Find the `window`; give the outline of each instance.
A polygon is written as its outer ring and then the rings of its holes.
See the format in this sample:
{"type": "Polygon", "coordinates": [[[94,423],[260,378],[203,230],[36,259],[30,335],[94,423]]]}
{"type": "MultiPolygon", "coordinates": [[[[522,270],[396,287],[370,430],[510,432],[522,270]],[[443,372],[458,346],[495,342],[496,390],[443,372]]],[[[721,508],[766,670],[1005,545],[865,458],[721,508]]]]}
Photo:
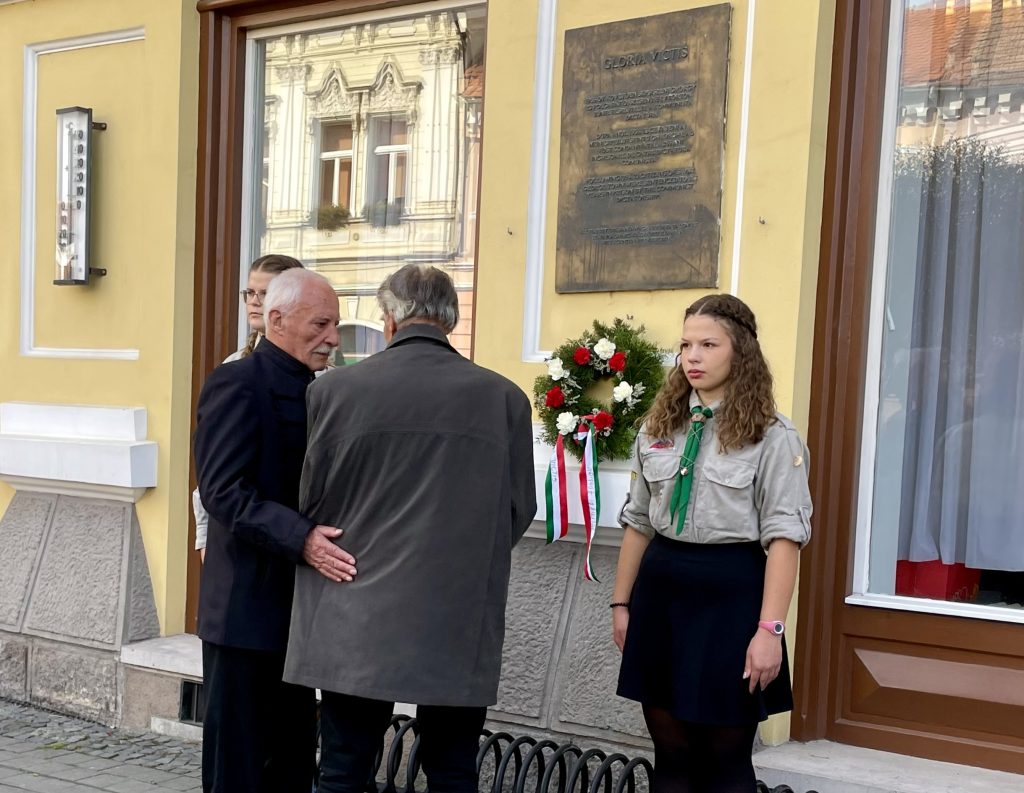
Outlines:
{"type": "Polygon", "coordinates": [[[431,263],[451,275],[459,295],[462,320],[450,339],[457,350],[470,355],[476,259],[475,246],[485,79],[486,6],[455,1],[446,9],[434,3],[429,11],[410,15],[410,8],[380,10],[371,17],[325,19],[248,31],[245,139],[253,144],[243,149],[247,202],[243,207],[241,273],[258,256],[270,253],[290,254],[329,279],[339,297],[339,310],[348,339],[342,352],[364,357],[380,347],[376,328],[359,324],[379,313],[374,296],[384,277],[409,262],[431,263]]]}
{"type": "Polygon", "coordinates": [[[887,96],[888,140],[884,145],[873,295],[855,594],[902,599],[904,607],[1024,621],[1024,446],[1024,114],[1024,62],[1018,53],[1024,36],[1024,10],[1018,4],[894,1],[887,96]],[[933,601],[970,603],[952,608],[933,601]]]}
{"type": "Polygon", "coordinates": [[[352,123],[324,123],[321,128],[320,207],[338,206],[347,210],[351,207],[353,144],[352,123]]]}
{"type": "Polygon", "coordinates": [[[380,328],[362,323],[358,322],[343,322],[338,324],[339,338],[339,345],[338,350],[344,357],[346,364],[355,363],[383,350],[386,346],[383,332],[380,328]]]}
{"type": "Polygon", "coordinates": [[[394,117],[382,117],[371,120],[367,181],[370,186],[366,215],[375,226],[393,225],[399,222],[405,205],[408,160],[410,151],[408,126],[405,120],[394,117]]]}

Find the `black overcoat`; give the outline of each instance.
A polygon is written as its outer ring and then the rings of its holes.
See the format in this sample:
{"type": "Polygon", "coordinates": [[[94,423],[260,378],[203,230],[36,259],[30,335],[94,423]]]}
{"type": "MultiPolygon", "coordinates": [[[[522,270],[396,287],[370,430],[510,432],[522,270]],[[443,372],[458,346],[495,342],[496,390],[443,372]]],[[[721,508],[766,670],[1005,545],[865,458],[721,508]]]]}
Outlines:
{"type": "Polygon", "coordinates": [[[296,563],[300,562],[305,536],[315,523],[297,512],[299,483],[306,445],[305,390],[314,377],[307,366],[264,339],[248,357],[217,367],[206,380],[199,398],[194,446],[199,493],[210,516],[206,557],[201,573],[198,634],[204,641],[239,648],[283,652],[286,646],[296,563]]]}
{"type": "Polygon", "coordinates": [[[432,705],[483,706],[496,702],[512,549],[536,515],[531,406],[525,394],[512,382],[465,359],[452,348],[439,328],[419,322],[399,331],[385,350],[358,364],[323,375],[308,391],[309,441],[301,483],[300,510],[316,521],[344,529],[338,543],[355,556],[358,573],[352,583],[333,583],[309,568],[297,570],[285,681],[369,698],[432,705]]]}

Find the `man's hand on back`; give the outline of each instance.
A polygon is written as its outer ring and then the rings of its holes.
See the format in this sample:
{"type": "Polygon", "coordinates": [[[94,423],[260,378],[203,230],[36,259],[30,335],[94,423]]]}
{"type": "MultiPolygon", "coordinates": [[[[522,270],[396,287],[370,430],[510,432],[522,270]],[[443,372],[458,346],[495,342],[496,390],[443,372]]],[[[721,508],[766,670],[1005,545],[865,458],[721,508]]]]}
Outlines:
{"type": "Polygon", "coordinates": [[[337,582],[350,582],[356,574],[355,559],[348,553],[336,545],[331,541],[343,534],[341,529],[323,525],[316,525],[310,531],[305,540],[303,551],[303,558],[308,564],[330,580],[337,582]]]}

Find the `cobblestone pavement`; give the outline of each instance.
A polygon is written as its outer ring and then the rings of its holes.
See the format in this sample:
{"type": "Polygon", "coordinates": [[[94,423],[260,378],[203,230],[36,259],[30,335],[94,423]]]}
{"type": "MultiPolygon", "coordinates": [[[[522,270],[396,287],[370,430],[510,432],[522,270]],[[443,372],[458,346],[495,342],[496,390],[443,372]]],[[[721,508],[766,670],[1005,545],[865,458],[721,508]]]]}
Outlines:
{"type": "Polygon", "coordinates": [[[19,791],[34,791],[38,793],[94,793],[98,790],[114,793],[163,793],[173,791],[200,791],[200,745],[154,734],[111,729],[91,722],[52,713],[21,704],[0,700],[0,793],[19,791]]]}

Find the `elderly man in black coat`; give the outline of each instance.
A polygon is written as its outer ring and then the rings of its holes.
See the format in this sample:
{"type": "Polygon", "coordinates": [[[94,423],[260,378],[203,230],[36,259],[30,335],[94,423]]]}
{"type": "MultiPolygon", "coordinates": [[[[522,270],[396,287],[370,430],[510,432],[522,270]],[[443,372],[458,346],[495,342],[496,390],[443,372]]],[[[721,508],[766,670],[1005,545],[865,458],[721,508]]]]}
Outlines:
{"type": "Polygon", "coordinates": [[[308,390],[309,436],[300,489],[300,510],[319,522],[344,528],[346,549],[359,558],[359,575],[350,583],[334,584],[306,568],[297,571],[285,680],[322,689],[320,793],[361,793],[395,701],[416,703],[421,732],[419,753],[431,793],[476,793],[475,756],[487,706],[496,702],[512,550],[536,513],[531,406],[525,394],[510,381],[463,358],[445,339],[458,322],[458,297],[450,278],[437,268],[408,264],[386,279],[378,292],[389,347],[363,362],[328,373],[308,390]]]}
{"type": "Polygon", "coordinates": [[[315,696],[311,689],[284,683],[282,678],[296,565],[305,562],[308,570],[330,582],[353,579],[354,559],[331,541],[341,533],[298,512],[299,479],[306,446],[305,390],[338,343],[338,299],[324,277],[298,268],[280,275],[271,282],[264,303],[266,337],[250,356],[218,367],[206,380],[199,398],[194,450],[199,487],[210,516],[207,553],[201,577],[198,633],[203,642],[203,667],[206,702],[203,742],[203,790],[229,792],[310,793],[315,765],[315,696]]]}

